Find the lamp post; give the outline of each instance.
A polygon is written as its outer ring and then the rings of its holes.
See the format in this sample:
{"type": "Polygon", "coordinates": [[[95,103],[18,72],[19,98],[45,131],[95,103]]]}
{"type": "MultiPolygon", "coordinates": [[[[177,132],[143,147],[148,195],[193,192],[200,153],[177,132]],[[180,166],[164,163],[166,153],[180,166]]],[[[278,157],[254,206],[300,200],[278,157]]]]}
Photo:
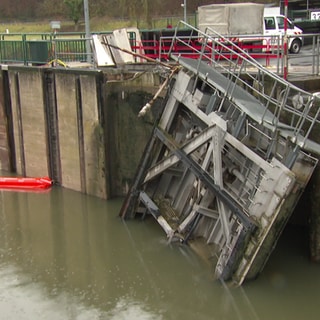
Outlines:
{"type": "Polygon", "coordinates": [[[188,23],[187,22],[187,0],[183,0],[185,1],[181,4],[181,8],[182,6],[184,10],[184,22],[188,23]]]}
{"type": "Polygon", "coordinates": [[[86,48],[87,62],[91,63],[91,54],[90,39],[91,35],[90,33],[89,14],[89,9],[88,0],[84,0],[84,10],[85,28],[86,46],[86,48]]]}

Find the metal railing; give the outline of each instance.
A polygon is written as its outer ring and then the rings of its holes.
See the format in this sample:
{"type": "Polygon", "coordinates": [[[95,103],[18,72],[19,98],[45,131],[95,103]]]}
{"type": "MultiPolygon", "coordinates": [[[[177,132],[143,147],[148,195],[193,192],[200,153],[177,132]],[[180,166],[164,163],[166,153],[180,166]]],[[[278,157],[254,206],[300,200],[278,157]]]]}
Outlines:
{"type": "MultiPolygon", "coordinates": [[[[36,64],[46,64],[53,60],[60,60],[65,63],[76,61],[86,61],[90,60],[94,62],[92,54],[86,52],[86,41],[91,41],[91,39],[86,39],[84,33],[37,33],[21,34],[17,33],[13,34],[2,33],[0,36],[0,63],[5,64],[21,64],[25,65],[36,64]]],[[[223,38],[231,41],[232,46],[235,44],[264,66],[269,68],[278,75],[283,75],[285,68],[290,76],[294,77],[303,75],[308,76],[320,75],[320,52],[319,39],[320,35],[316,34],[304,34],[299,36],[309,43],[308,50],[303,50],[303,54],[292,54],[284,55],[281,44],[283,40],[281,36],[267,37],[260,36],[260,41],[249,41],[251,36],[241,36],[241,42],[238,41],[234,43],[232,38],[223,36],[223,38]],[[301,59],[305,59],[309,59],[308,63],[304,62],[300,63],[301,59]]],[[[136,52],[142,52],[148,57],[163,60],[169,59],[168,54],[169,50],[174,50],[178,55],[198,58],[198,54],[201,50],[201,45],[199,38],[198,30],[187,24],[181,20],[173,31],[190,29],[190,35],[187,36],[189,42],[184,45],[180,42],[172,42],[172,36],[168,37],[162,37],[151,40],[144,40],[132,43],[132,50],[136,52]]],[[[109,32],[105,32],[101,34],[106,34],[109,32]]]]}
{"type": "Polygon", "coordinates": [[[292,54],[288,55],[288,59],[286,67],[287,67],[289,73],[292,78],[302,76],[320,76],[320,34],[302,34],[301,37],[305,45],[304,46],[302,52],[299,54],[292,54]]]}
{"type": "MultiPolygon", "coordinates": [[[[263,66],[255,59],[240,47],[211,29],[204,31],[195,30],[201,45],[197,50],[198,59],[194,63],[174,50],[175,45],[194,50],[196,48],[191,44],[194,40],[191,34],[189,38],[174,36],[168,56],[183,65],[185,63],[187,67],[191,65],[195,73],[205,78],[204,63],[217,72],[216,77],[220,74],[225,76],[228,81],[221,79],[222,83],[221,88],[224,96],[233,101],[232,97],[236,90],[241,97],[236,106],[242,112],[249,114],[257,123],[257,127],[252,129],[258,130],[259,124],[263,128],[267,128],[270,141],[273,141],[275,132],[280,134],[301,148],[320,154],[320,138],[318,134],[320,127],[320,99],[319,95],[306,92],[286,81],[281,77],[263,66]],[[244,101],[247,96],[244,91],[255,97],[254,101],[244,101]],[[240,85],[244,92],[237,89],[240,85]]],[[[213,88],[220,84],[214,83],[213,88]]]]}
{"type": "MultiPolygon", "coordinates": [[[[259,36],[253,39],[253,36],[245,35],[237,37],[217,35],[217,47],[222,43],[231,48],[240,48],[265,67],[267,67],[278,75],[284,76],[285,71],[293,77],[306,76],[318,76],[320,73],[320,35],[316,34],[305,34],[298,37],[304,42],[308,41],[308,46],[303,46],[299,54],[287,52],[284,52],[283,47],[284,36],[280,35],[268,36],[259,36]]],[[[159,59],[165,59],[168,55],[169,51],[174,52],[184,57],[190,57],[195,59],[199,59],[199,53],[202,47],[201,38],[198,33],[197,29],[186,36],[182,36],[174,35],[181,39],[185,38],[186,41],[172,41],[172,37],[160,37],[159,44],[155,44],[153,54],[157,53],[159,59]]],[[[288,42],[296,37],[297,36],[288,36],[288,42]]],[[[210,51],[212,49],[208,46],[206,50],[210,51]]],[[[225,52],[226,57],[231,53],[225,52]]],[[[186,25],[181,20],[180,24],[186,25]]],[[[221,59],[222,53],[219,54],[221,59]]],[[[151,48],[150,43],[148,48],[151,48]]],[[[228,56],[232,59],[234,57],[228,56]]]]}
{"type": "Polygon", "coordinates": [[[59,34],[51,33],[47,33],[41,34],[34,33],[30,34],[0,34],[0,63],[6,64],[10,63],[27,65],[31,64],[33,65],[50,63],[52,61],[60,60],[64,62],[79,61],[88,61],[88,53],[92,60],[92,54],[86,52],[86,41],[91,41],[90,39],[86,39],[82,33],[59,34]]]}

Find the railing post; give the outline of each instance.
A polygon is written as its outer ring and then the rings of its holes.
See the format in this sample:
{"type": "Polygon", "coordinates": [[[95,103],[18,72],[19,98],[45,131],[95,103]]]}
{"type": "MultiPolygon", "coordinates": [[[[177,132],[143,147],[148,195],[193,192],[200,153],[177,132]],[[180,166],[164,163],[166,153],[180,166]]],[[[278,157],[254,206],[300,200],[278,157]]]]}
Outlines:
{"type": "Polygon", "coordinates": [[[27,65],[28,61],[28,49],[26,39],[26,34],[24,34],[22,35],[22,39],[23,55],[23,59],[24,65],[27,65]]]}
{"type": "Polygon", "coordinates": [[[90,43],[91,37],[89,21],[89,9],[88,0],[84,0],[84,11],[85,21],[86,39],[86,51],[87,59],[86,59],[88,63],[91,63],[91,48],[90,43]]]}
{"type": "Polygon", "coordinates": [[[316,35],[317,45],[316,58],[317,62],[316,66],[317,70],[316,72],[318,76],[320,71],[319,68],[319,56],[320,52],[319,47],[319,42],[320,38],[319,40],[319,35],[316,35]]]}

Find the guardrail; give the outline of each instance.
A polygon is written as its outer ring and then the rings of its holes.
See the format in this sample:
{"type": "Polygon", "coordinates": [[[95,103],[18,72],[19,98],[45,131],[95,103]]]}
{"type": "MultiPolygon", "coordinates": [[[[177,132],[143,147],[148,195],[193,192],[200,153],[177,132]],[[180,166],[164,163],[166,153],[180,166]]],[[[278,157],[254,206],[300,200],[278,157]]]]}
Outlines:
{"type": "MultiPolygon", "coordinates": [[[[260,36],[257,38],[253,38],[249,36],[242,36],[241,38],[229,37],[223,36],[225,37],[219,37],[214,47],[206,46],[207,54],[213,54],[214,51],[219,51],[219,57],[224,54],[226,59],[236,59],[237,55],[233,54],[228,51],[224,50],[226,46],[227,48],[234,49],[236,53],[239,48],[253,58],[258,60],[266,66],[269,67],[273,58],[278,60],[282,58],[281,40],[279,36],[271,37],[273,38],[260,36]]],[[[199,53],[203,45],[201,36],[192,34],[187,36],[161,37],[159,43],[155,44],[153,54],[155,58],[164,59],[168,59],[169,53],[173,52],[185,57],[196,59],[200,58],[199,53]],[[187,41],[183,41],[184,38],[187,41]]],[[[146,48],[152,48],[150,45],[146,48]]],[[[279,65],[277,69],[279,70],[279,65]]]]}
{"type": "MultiPolygon", "coordinates": [[[[284,137],[298,146],[310,152],[320,154],[320,141],[317,133],[320,126],[320,100],[319,95],[306,92],[288,82],[260,64],[245,51],[228,40],[221,41],[221,36],[213,30],[208,28],[205,32],[198,31],[201,38],[201,48],[197,52],[198,56],[197,60],[182,56],[174,50],[174,46],[179,45],[183,47],[192,48],[192,38],[174,36],[171,48],[168,53],[169,57],[190,68],[197,75],[209,73],[210,68],[216,71],[213,81],[219,83],[214,86],[221,86],[228,96],[232,96],[238,86],[244,89],[238,91],[238,108],[245,112],[256,121],[256,125],[247,130],[263,130],[268,140],[265,146],[272,146],[276,134],[280,133],[284,137]],[[257,99],[252,105],[244,98],[249,93],[257,99]],[[226,76],[219,80],[218,74],[226,76]],[[204,63],[209,69],[204,69],[204,63]],[[258,127],[263,124],[263,129],[258,127]]],[[[223,104],[225,97],[221,95],[221,108],[227,107],[223,104]]],[[[263,148],[259,151],[263,153],[263,148]]],[[[289,163],[285,164],[290,167],[289,163]]]]}
{"type": "MultiPolygon", "coordinates": [[[[286,66],[290,75],[290,78],[305,76],[320,76],[320,34],[304,34],[300,36],[303,38],[303,42],[308,44],[304,46],[302,51],[298,54],[289,54],[287,59],[286,66]]],[[[282,63],[285,65],[285,62],[282,63]]]]}
{"type": "MultiPolygon", "coordinates": [[[[0,36],[0,64],[12,64],[35,65],[47,64],[53,61],[60,61],[64,63],[75,61],[91,61],[94,67],[94,63],[92,54],[86,52],[86,42],[92,39],[86,39],[84,33],[48,33],[12,34],[2,33],[0,36]]],[[[320,69],[320,57],[319,34],[304,34],[299,36],[309,43],[308,50],[303,50],[298,54],[284,54],[282,46],[283,38],[280,36],[252,38],[252,36],[241,36],[241,40],[223,36],[224,40],[230,40],[264,66],[272,69],[272,71],[279,75],[283,75],[285,70],[291,77],[304,75],[309,76],[319,75],[320,69]],[[308,62],[301,62],[302,59],[308,59],[308,62]]],[[[202,44],[197,32],[193,32],[190,27],[190,35],[187,36],[189,40],[188,44],[183,46],[179,43],[172,43],[173,36],[161,36],[150,40],[143,39],[143,30],[142,33],[142,42],[132,41],[132,51],[142,53],[149,58],[164,60],[169,60],[168,54],[169,50],[173,50],[180,55],[192,57],[196,59],[202,44]]],[[[172,33],[179,29],[179,23],[178,26],[172,33]]],[[[187,27],[183,24],[182,30],[187,27]]]]}
{"type": "Polygon", "coordinates": [[[89,54],[92,60],[92,53],[86,53],[86,41],[91,41],[90,39],[86,39],[82,33],[55,34],[49,33],[41,34],[33,33],[31,34],[0,34],[0,63],[5,64],[11,64],[9,63],[28,65],[41,65],[60,60],[64,62],[79,61],[87,61],[88,55],[89,54]]]}

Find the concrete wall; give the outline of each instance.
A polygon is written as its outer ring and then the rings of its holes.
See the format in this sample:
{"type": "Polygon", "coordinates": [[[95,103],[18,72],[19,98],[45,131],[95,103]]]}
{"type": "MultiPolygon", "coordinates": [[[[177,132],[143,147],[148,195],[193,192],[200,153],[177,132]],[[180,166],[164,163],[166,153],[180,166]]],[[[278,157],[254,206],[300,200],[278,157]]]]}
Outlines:
{"type": "Polygon", "coordinates": [[[133,81],[111,81],[107,83],[107,100],[105,113],[106,117],[106,128],[114,128],[108,131],[108,135],[106,143],[109,167],[108,171],[112,173],[109,178],[110,183],[113,187],[113,195],[126,194],[131,185],[146,144],[149,139],[154,122],[158,115],[161,109],[162,99],[157,100],[152,108],[152,112],[142,118],[138,116],[139,111],[146,103],[150,101],[153,95],[158,88],[158,82],[154,80],[153,76],[149,74],[145,74],[144,76],[133,81]]]}
{"type": "Polygon", "coordinates": [[[152,98],[152,94],[157,90],[159,82],[151,72],[133,79],[133,75],[121,76],[96,70],[79,70],[26,67],[10,67],[0,72],[0,80],[3,88],[7,87],[7,98],[4,90],[0,91],[0,169],[9,171],[11,167],[20,176],[49,176],[61,186],[77,191],[103,198],[125,195],[130,184],[153,126],[154,115],[138,118],[139,109],[152,98]],[[7,133],[12,131],[12,140],[7,133]],[[8,109],[11,117],[6,114],[8,109]]]}
{"type": "Polygon", "coordinates": [[[44,100],[42,86],[42,72],[36,69],[34,72],[21,72],[23,71],[9,73],[10,89],[10,93],[12,104],[12,116],[14,131],[14,149],[16,162],[15,165],[18,174],[30,176],[38,176],[36,175],[48,176],[49,174],[46,144],[47,139],[44,109],[44,100]]]}
{"type": "Polygon", "coordinates": [[[5,109],[6,101],[6,88],[5,83],[9,82],[4,80],[5,76],[1,73],[0,74],[0,170],[11,171],[10,155],[9,144],[8,146],[9,141],[7,121],[8,117],[6,107],[5,109]]]}

